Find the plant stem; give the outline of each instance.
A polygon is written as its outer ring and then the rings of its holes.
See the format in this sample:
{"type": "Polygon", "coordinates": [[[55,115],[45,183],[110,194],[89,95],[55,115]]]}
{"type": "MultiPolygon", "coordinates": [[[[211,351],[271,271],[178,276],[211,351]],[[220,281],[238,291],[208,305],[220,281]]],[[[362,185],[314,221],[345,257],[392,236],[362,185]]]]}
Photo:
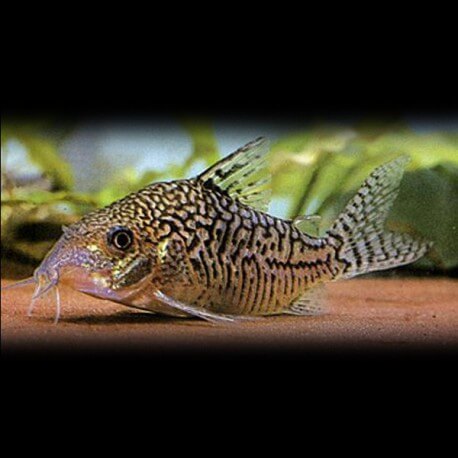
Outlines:
{"type": "Polygon", "coordinates": [[[294,218],[298,216],[303,214],[303,209],[308,199],[309,195],[313,194],[313,192],[321,172],[324,166],[328,161],[332,153],[326,152],[322,152],[313,171],[311,178],[308,184],[309,185],[304,188],[304,192],[301,197],[297,202],[292,212],[290,212],[290,218],[294,218]]]}

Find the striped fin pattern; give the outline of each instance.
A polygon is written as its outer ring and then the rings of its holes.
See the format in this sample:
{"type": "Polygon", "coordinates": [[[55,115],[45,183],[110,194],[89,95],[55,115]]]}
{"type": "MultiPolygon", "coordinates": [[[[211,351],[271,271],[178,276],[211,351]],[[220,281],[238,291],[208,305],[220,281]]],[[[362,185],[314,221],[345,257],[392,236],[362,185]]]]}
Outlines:
{"type": "Polygon", "coordinates": [[[398,194],[401,180],[406,166],[409,161],[408,156],[402,156],[375,169],[354,197],[347,205],[328,233],[330,242],[338,245],[338,259],[344,263],[343,277],[347,278],[373,271],[383,270],[413,262],[423,256],[431,246],[430,242],[414,238],[409,235],[384,231],[384,224],[389,211],[398,194]]]}
{"type": "Polygon", "coordinates": [[[232,198],[236,199],[245,204],[262,211],[267,210],[271,195],[270,186],[271,177],[267,165],[265,158],[268,148],[268,141],[261,137],[247,144],[209,168],[197,177],[205,186],[211,189],[215,186],[224,191],[232,198]]]}
{"type": "Polygon", "coordinates": [[[319,315],[325,312],[325,284],[318,284],[309,289],[290,304],[290,306],[285,309],[285,313],[293,315],[310,316],[319,315]]]}

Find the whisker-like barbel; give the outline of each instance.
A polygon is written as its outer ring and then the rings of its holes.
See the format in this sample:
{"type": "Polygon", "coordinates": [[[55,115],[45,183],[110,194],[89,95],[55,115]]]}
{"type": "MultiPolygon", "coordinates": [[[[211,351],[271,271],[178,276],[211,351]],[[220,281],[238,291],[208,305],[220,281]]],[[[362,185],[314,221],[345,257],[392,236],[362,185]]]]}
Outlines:
{"type": "Polygon", "coordinates": [[[27,278],[14,283],[9,285],[3,286],[1,287],[1,291],[3,291],[22,287],[27,286],[34,284],[36,284],[36,280],[33,276],[28,278],[27,278]]]}
{"type": "Polygon", "coordinates": [[[32,298],[27,311],[27,316],[30,317],[32,316],[34,308],[35,308],[36,303],[38,299],[38,297],[34,298],[33,296],[32,298]]]}
{"type": "Polygon", "coordinates": [[[59,320],[61,312],[61,306],[60,293],[57,284],[56,284],[54,289],[55,293],[56,305],[56,314],[55,316],[54,323],[57,324],[59,320]]]}
{"type": "Polygon", "coordinates": [[[37,287],[32,297],[32,299],[37,299],[42,296],[46,294],[50,289],[57,285],[57,281],[51,281],[47,278],[48,283],[46,284],[44,288],[42,288],[42,283],[40,282],[37,287]]]}

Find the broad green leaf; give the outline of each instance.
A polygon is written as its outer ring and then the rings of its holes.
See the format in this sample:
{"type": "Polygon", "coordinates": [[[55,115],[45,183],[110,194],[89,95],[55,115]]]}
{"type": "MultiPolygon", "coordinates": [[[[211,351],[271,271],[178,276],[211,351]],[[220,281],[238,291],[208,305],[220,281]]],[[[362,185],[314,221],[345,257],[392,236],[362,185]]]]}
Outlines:
{"type": "MultiPolygon", "coordinates": [[[[458,164],[452,163],[444,163],[428,169],[423,169],[406,173],[399,194],[389,218],[389,227],[395,230],[396,226],[410,228],[414,234],[418,234],[434,242],[434,261],[439,262],[438,266],[447,269],[458,267],[458,164]]],[[[418,265],[425,265],[428,263],[424,260],[418,265]]]]}

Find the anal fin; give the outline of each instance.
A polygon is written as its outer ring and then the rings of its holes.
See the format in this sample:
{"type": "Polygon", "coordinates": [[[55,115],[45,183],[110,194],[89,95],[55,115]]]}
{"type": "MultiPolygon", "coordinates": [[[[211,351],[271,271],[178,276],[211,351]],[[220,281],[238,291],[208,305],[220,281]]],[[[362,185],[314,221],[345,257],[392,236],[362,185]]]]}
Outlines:
{"type": "Polygon", "coordinates": [[[313,316],[322,314],[326,312],[325,295],[325,285],[321,284],[312,287],[289,305],[285,312],[287,314],[306,316],[313,316]]]}

